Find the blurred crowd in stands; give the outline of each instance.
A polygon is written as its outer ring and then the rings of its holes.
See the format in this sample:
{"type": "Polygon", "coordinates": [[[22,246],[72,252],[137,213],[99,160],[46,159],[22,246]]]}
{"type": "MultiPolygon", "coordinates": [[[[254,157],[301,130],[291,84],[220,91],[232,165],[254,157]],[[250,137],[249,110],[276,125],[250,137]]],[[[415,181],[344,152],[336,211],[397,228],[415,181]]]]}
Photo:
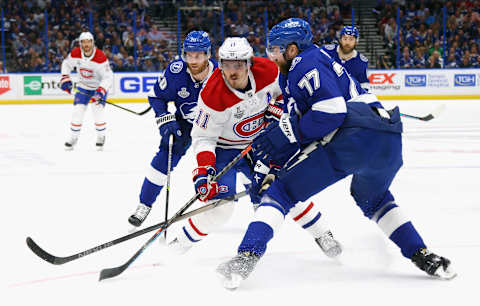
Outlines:
{"type": "MultiPolygon", "coordinates": [[[[182,36],[192,30],[204,30],[210,32],[215,50],[221,43],[221,8],[224,8],[224,36],[242,36],[247,38],[253,47],[256,56],[265,56],[265,9],[268,13],[268,28],[288,17],[299,17],[310,21],[314,35],[314,42],[320,45],[335,43],[344,24],[344,18],[350,19],[353,0],[285,0],[281,1],[187,0],[112,0],[108,1],[90,0],[29,0],[23,1],[3,0],[4,20],[7,57],[5,68],[10,72],[59,72],[62,61],[78,43],[77,38],[82,31],[88,31],[92,28],[96,46],[105,52],[114,71],[162,71],[177,54],[177,8],[181,8],[181,20],[182,36]],[[45,19],[48,26],[48,53],[46,45],[45,19]],[[137,36],[134,37],[134,17],[137,36]]],[[[379,33],[384,37],[385,47],[390,52],[374,61],[370,60],[370,68],[395,68],[397,35],[397,27],[399,26],[400,56],[400,68],[480,67],[480,58],[478,50],[480,46],[480,1],[407,0],[378,0],[372,14],[377,17],[379,33]],[[446,62],[443,63],[443,6],[447,10],[446,29],[446,62]],[[400,7],[400,25],[396,22],[397,8],[400,7]]]]}
{"type": "Polygon", "coordinates": [[[439,0],[395,1],[379,0],[373,12],[377,15],[378,26],[380,33],[384,39],[385,47],[389,50],[388,55],[377,60],[377,68],[386,68],[395,67],[397,43],[397,26],[399,31],[398,38],[400,50],[399,63],[399,68],[464,68],[471,67],[480,68],[480,56],[479,52],[480,42],[480,1],[445,1],[439,0]],[[443,41],[443,20],[444,16],[443,6],[446,10],[445,51],[443,41]],[[400,8],[399,23],[397,25],[397,8],[400,8]]]}

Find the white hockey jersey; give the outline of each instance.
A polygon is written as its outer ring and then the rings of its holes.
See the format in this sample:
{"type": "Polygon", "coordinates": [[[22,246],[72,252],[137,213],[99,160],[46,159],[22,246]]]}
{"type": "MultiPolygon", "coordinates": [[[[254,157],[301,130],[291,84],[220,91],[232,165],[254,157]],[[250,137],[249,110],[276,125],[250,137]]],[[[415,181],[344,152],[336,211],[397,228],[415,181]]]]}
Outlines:
{"type": "Polygon", "coordinates": [[[252,141],[266,126],[265,115],[270,102],[282,94],[278,81],[279,71],[275,63],[266,58],[254,57],[254,63],[249,72],[249,78],[252,89],[244,93],[234,89],[224,79],[220,69],[216,69],[200,93],[196,114],[191,134],[194,152],[197,157],[199,153],[207,151],[215,154],[215,147],[230,149],[242,149],[249,145],[252,141]]]}
{"type": "Polygon", "coordinates": [[[112,86],[113,80],[113,73],[110,67],[108,59],[102,51],[96,48],[94,50],[90,57],[85,57],[83,53],[79,47],[73,49],[66,59],[62,63],[61,71],[62,77],[61,83],[67,81],[72,70],[76,67],[78,75],[78,82],[77,86],[86,90],[95,90],[99,87],[101,87],[107,91],[112,86]]]}

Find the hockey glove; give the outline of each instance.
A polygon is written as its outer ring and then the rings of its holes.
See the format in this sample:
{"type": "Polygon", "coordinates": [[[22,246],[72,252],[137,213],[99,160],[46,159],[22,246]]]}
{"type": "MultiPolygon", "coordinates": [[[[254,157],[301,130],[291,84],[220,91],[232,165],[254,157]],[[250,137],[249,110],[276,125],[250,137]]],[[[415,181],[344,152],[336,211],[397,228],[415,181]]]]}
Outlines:
{"type": "Polygon", "coordinates": [[[216,171],[214,167],[210,166],[200,166],[195,169],[192,174],[193,176],[193,180],[195,187],[195,189],[200,195],[199,199],[204,202],[216,196],[219,192],[219,188],[218,183],[212,180],[215,175],[216,175],[216,171]]]}
{"type": "Polygon", "coordinates": [[[177,122],[174,114],[166,113],[156,118],[156,122],[160,132],[161,137],[161,147],[168,148],[169,135],[174,135],[174,145],[173,150],[176,154],[182,152],[184,144],[183,145],[182,136],[183,134],[180,127],[179,123],[177,122]]]}
{"type": "Polygon", "coordinates": [[[280,167],[299,149],[299,143],[297,142],[298,136],[298,121],[295,117],[289,118],[287,114],[281,117],[278,125],[270,124],[262,134],[261,134],[254,140],[252,145],[253,157],[255,161],[260,161],[269,167],[273,165],[280,167]]]}
{"type": "Polygon", "coordinates": [[[99,86],[95,92],[95,94],[91,97],[89,102],[94,103],[98,105],[100,103],[105,99],[106,91],[104,88],[100,87],[99,86]]]}
{"type": "Polygon", "coordinates": [[[274,167],[270,168],[261,161],[259,160],[256,164],[254,169],[254,173],[252,182],[248,191],[253,204],[259,204],[261,200],[263,191],[264,191],[268,188],[275,178],[275,173],[278,173],[278,168],[274,167]]]}
{"type": "Polygon", "coordinates": [[[61,89],[69,94],[71,94],[72,87],[72,83],[68,75],[62,75],[61,82],[60,80],[61,85],[61,89]]]}

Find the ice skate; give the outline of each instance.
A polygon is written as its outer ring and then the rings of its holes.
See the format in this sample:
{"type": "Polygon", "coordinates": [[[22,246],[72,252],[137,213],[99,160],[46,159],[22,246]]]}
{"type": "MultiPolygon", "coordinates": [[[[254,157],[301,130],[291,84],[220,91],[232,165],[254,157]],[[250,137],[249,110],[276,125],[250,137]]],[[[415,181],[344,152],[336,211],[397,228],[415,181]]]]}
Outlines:
{"type": "Polygon", "coordinates": [[[192,248],[192,243],[186,243],[182,241],[181,241],[177,238],[175,238],[175,239],[168,243],[168,247],[176,254],[178,255],[182,255],[192,248]]]}
{"type": "Polygon", "coordinates": [[[334,258],[338,256],[342,253],[342,248],[340,244],[337,240],[335,240],[331,231],[327,231],[318,238],[315,239],[316,242],[320,247],[327,257],[334,258]]]}
{"type": "Polygon", "coordinates": [[[223,286],[227,289],[233,290],[239,287],[240,283],[248,277],[254,269],[256,265],[260,258],[257,254],[248,252],[242,252],[237,255],[228,261],[219,265],[216,270],[217,275],[219,276],[223,286]]]}
{"type": "Polygon", "coordinates": [[[140,203],[137,207],[137,208],[134,214],[130,216],[128,220],[130,224],[137,227],[141,225],[147,217],[150,212],[151,209],[152,208],[144,204],[140,203]]]}
{"type": "Polygon", "coordinates": [[[411,258],[412,262],[414,262],[416,266],[430,275],[442,279],[448,280],[452,279],[458,275],[451,268],[451,264],[450,260],[432,253],[424,248],[418,250],[411,258]]]}
{"type": "Polygon", "coordinates": [[[64,149],[67,151],[72,151],[78,140],[79,139],[75,137],[71,137],[68,141],[66,141],[64,145],[64,149]]]}
{"type": "Polygon", "coordinates": [[[105,136],[97,136],[96,145],[96,147],[97,151],[103,151],[105,140],[105,136]]]}

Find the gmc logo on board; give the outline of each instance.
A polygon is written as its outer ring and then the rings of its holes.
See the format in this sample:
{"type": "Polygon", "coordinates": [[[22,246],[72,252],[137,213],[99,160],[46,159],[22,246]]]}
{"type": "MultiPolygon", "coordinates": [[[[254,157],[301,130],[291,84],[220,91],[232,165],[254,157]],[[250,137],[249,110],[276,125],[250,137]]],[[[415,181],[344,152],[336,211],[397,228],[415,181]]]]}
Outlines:
{"type": "Polygon", "coordinates": [[[370,84],[394,84],[393,77],[397,74],[393,73],[390,74],[386,73],[374,73],[370,75],[368,79],[370,84]]]}

